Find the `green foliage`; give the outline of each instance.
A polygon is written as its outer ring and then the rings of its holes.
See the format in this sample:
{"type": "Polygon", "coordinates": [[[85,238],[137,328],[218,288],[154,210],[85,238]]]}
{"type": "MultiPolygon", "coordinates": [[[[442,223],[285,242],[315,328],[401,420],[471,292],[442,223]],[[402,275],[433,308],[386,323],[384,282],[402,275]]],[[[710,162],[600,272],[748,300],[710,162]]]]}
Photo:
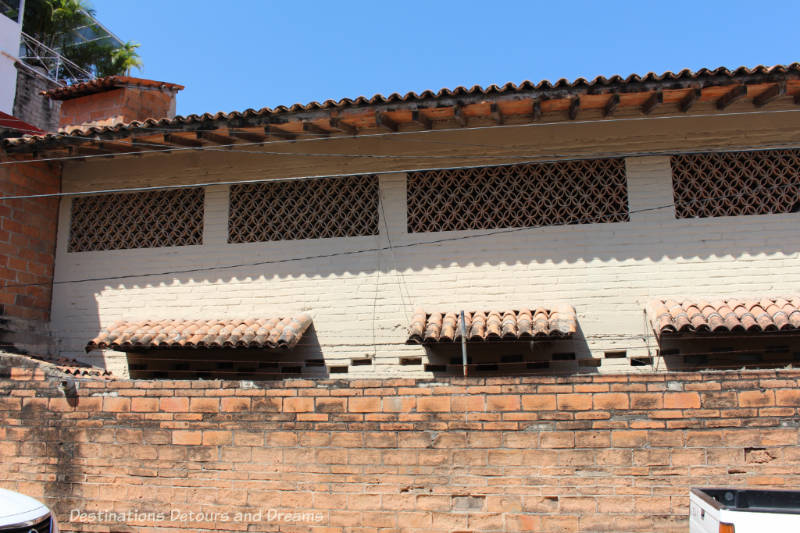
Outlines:
{"type": "Polygon", "coordinates": [[[132,68],[142,69],[142,61],[136,50],[140,45],[129,41],[119,48],[101,41],[79,42],[76,31],[81,27],[94,24],[91,18],[95,13],[87,0],[27,0],[23,23],[23,31],[52,49],[59,51],[61,55],[84,69],[98,76],[105,76],[129,74],[132,68]]]}

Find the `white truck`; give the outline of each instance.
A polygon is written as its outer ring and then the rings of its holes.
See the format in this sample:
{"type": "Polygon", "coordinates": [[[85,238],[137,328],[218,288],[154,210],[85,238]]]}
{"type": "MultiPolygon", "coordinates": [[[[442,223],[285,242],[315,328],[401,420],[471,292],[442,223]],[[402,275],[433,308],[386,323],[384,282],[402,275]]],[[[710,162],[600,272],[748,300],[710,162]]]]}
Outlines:
{"type": "Polygon", "coordinates": [[[59,530],[55,520],[50,511],[45,505],[33,498],[10,490],[0,488],[0,533],[58,533],[59,530]]]}
{"type": "Polygon", "coordinates": [[[690,492],[690,533],[800,533],[800,491],[766,490],[723,488],[692,488],[690,492]]]}

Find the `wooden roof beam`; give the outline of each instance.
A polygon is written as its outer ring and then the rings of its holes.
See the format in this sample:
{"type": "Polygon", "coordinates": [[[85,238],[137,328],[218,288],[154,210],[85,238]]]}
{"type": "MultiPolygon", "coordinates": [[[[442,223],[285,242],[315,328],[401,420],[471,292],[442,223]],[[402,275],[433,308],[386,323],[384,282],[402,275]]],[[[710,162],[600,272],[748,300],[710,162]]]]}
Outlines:
{"type": "Polygon", "coordinates": [[[302,125],[304,132],[315,135],[324,136],[330,136],[331,132],[312,122],[303,122],[302,125]]]}
{"type": "Polygon", "coordinates": [[[203,146],[202,142],[196,139],[179,136],[175,134],[171,134],[167,133],[169,134],[164,134],[164,142],[167,144],[175,145],[184,147],[199,148],[203,146]]]}
{"type": "Polygon", "coordinates": [[[152,142],[150,141],[138,140],[134,137],[131,141],[131,145],[138,150],[147,151],[163,151],[166,153],[171,153],[174,148],[174,146],[168,144],[152,142]]]}
{"type": "Polygon", "coordinates": [[[492,103],[490,106],[490,115],[498,125],[503,125],[505,120],[501,110],[497,104],[498,103],[492,103]]]}
{"type": "Polygon", "coordinates": [[[138,149],[130,144],[125,143],[107,142],[101,141],[94,144],[102,150],[106,150],[111,152],[120,153],[129,153],[133,152],[132,156],[133,155],[138,155],[138,149]]]}
{"type": "Polygon", "coordinates": [[[535,100],[533,104],[532,111],[532,120],[536,121],[540,120],[542,116],[541,103],[539,100],[535,100]]]}
{"type": "Polygon", "coordinates": [[[375,113],[375,117],[376,127],[390,132],[397,132],[399,129],[399,124],[393,119],[384,113],[378,111],[375,113]]]}
{"type": "Polygon", "coordinates": [[[747,95],[747,87],[744,85],[737,85],[732,89],[728,92],[719,98],[716,102],[716,106],[718,110],[722,110],[729,106],[729,105],[742,98],[747,95]]]}
{"type": "Polygon", "coordinates": [[[253,143],[257,143],[265,141],[267,139],[267,135],[256,132],[246,131],[229,130],[229,135],[232,137],[253,143]]]}
{"type": "Polygon", "coordinates": [[[696,89],[691,89],[689,93],[679,102],[679,108],[681,112],[688,112],[689,110],[700,97],[703,91],[699,88],[694,88],[696,89]]]}
{"type": "Polygon", "coordinates": [[[417,123],[421,125],[427,130],[433,129],[433,122],[430,118],[423,114],[422,110],[413,110],[412,113],[412,121],[417,123]]]}
{"type": "Polygon", "coordinates": [[[354,135],[354,136],[358,134],[358,128],[354,125],[345,122],[339,117],[332,117],[330,120],[330,124],[332,128],[339,130],[349,135],[354,135]]]}
{"type": "Polygon", "coordinates": [[[753,103],[755,107],[762,107],[776,98],[785,95],[785,82],[780,82],[770,87],[754,98],[753,103]]]}
{"type": "Polygon", "coordinates": [[[610,116],[615,111],[619,104],[620,98],[618,94],[612,94],[609,98],[603,109],[603,116],[606,117],[610,116]]]}
{"type": "Polygon", "coordinates": [[[570,120],[576,120],[580,106],[580,97],[573,97],[570,102],[568,111],[568,115],[570,120]]]}
{"type": "Polygon", "coordinates": [[[97,147],[91,146],[84,145],[80,146],[74,146],[69,148],[71,155],[78,155],[101,156],[111,158],[117,155],[117,153],[111,153],[106,150],[101,149],[97,147]]]}
{"type": "Polygon", "coordinates": [[[238,142],[236,138],[215,132],[207,131],[197,131],[196,133],[197,139],[201,141],[205,140],[218,145],[229,145],[234,144],[238,142]]]}
{"type": "Polygon", "coordinates": [[[264,128],[265,134],[270,137],[274,137],[285,140],[294,140],[298,137],[296,133],[279,128],[275,125],[265,125],[264,128]]]}
{"type": "Polygon", "coordinates": [[[468,126],[468,117],[464,113],[464,109],[463,105],[459,104],[454,107],[454,117],[456,121],[460,127],[464,128],[468,126]]]}
{"type": "Polygon", "coordinates": [[[641,109],[642,114],[648,114],[652,112],[657,106],[663,103],[663,92],[659,90],[655,92],[642,104],[641,109]]]}

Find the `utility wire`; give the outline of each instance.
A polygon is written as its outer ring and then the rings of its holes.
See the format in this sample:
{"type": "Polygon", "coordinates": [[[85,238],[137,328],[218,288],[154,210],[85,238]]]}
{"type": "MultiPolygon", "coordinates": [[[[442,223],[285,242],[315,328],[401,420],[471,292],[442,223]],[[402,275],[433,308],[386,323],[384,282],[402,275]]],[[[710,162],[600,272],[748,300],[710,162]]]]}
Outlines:
{"type": "MultiPolygon", "coordinates": [[[[384,251],[409,248],[467,240],[544,228],[596,223],[600,223],[596,217],[586,218],[555,224],[542,224],[520,227],[499,229],[478,234],[444,237],[437,239],[400,244],[392,244],[370,248],[291,258],[259,261],[253,262],[190,268],[150,273],[124,275],[88,278],[74,280],[52,281],[53,285],[100,281],[110,281],[123,279],[183,274],[287,263],[317,259],[323,259],[384,251]]],[[[623,215],[631,215],[661,210],[675,207],[674,203],[617,213],[610,213],[598,218],[607,219],[623,215]]],[[[0,288],[14,288],[40,286],[50,286],[48,281],[38,283],[4,284],[0,288]]],[[[722,199],[746,196],[744,193],[701,199],[696,201],[714,201],[722,199]]],[[[788,187],[800,187],[800,184],[789,184],[781,186],[765,187],[760,187],[756,189],[774,189],[788,187]]]]}
{"type": "MultiPolygon", "coordinates": [[[[683,151],[669,150],[644,152],[614,153],[599,153],[588,156],[565,158],[558,154],[541,154],[535,159],[488,164],[436,167],[427,167],[332,174],[309,175],[283,178],[263,178],[232,180],[225,180],[186,184],[127,187],[83,191],[1,196],[0,201],[26,199],[71,197],[126,192],[141,192],[161,190],[172,190],[227,185],[290,182],[323,179],[332,179],[357,176],[373,176],[446,170],[470,170],[527,164],[540,164],[631,157],[676,155],[700,153],[751,152],[784,149],[800,149],[800,145],[790,145],[786,146],[769,146],[756,148],[738,149],[729,148],[721,149],[696,149],[683,151]]],[[[483,157],[523,157],[518,155],[504,155],[502,156],[480,156],[483,157]]],[[[453,155],[449,159],[457,159],[461,156],[453,155]]],[[[394,157],[378,155],[378,157],[394,157]]]]}

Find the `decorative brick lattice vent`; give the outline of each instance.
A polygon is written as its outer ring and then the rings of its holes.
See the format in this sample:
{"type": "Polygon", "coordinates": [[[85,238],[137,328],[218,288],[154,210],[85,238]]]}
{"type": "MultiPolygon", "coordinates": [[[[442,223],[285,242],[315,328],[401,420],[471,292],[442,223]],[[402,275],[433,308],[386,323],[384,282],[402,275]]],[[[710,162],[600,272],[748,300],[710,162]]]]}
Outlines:
{"type": "Polygon", "coordinates": [[[204,209],[204,188],[189,188],[185,189],[75,197],[72,202],[70,233],[68,251],[74,252],[196,245],[202,244],[204,209]]]}
{"type": "Polygon", "coordinates": [[[379,218],[378,211],[379,193],[377,176],[352,176],[341,178],[328,178],[297,181],[231,185],[230,193],[229,230],[229,243],[239,243],[377,235],[379,231],[379,218]]]}
{"type": "Polygon", "coordinates": [[[700,218],[726,216],[786,213],[794,211],[800,201],[800,150],[769,150],[752,152],[734,152],[676,155],[671,157],[676,218],[700,218]]]}
{"type": "Polygon", "coordinates": [[[407,210],[408,232],[426,232],[613,222],[629,221],[628,199],[624,159],[600,159],[591,160],[416,172],[408,173],[407,210]]]}

